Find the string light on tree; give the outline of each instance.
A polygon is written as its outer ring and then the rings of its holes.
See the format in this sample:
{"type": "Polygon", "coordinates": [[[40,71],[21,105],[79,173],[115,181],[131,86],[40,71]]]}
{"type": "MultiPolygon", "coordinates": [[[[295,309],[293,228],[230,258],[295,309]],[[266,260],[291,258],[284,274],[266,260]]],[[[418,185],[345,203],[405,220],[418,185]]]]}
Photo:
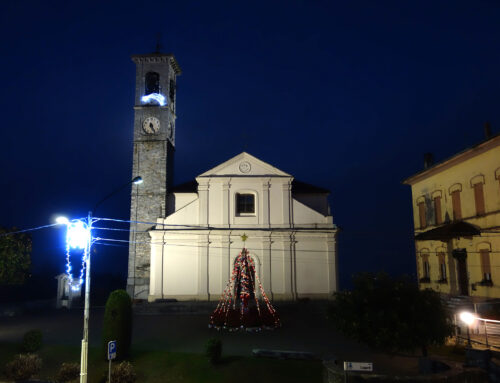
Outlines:
{"type": "Polygon", "coordinates": [[[246,234],[241,235],[244,247],[235,260],[232,275],[227,284],[216,308],[210,317],[209,328],[226,329],[230,331],[236,331],[240,329],[244,329],[248,331],[259,331],[263,329],[273,329],[281,326],[280,321],[275,309],[271,304],[263,288],[259,278],[255,271],[255,265],[253,260],[245,246],[245,243],[248,238],[246,234]],[[256,293],[256,281],[260,292],[263,302],[259,302],[256,293]]]}

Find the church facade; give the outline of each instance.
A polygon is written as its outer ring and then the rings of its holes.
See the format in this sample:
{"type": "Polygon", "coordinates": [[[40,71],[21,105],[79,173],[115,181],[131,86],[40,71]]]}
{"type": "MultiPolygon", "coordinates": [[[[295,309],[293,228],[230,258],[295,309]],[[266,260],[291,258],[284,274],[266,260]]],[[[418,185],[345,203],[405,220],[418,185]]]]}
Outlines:
{"type": "Polygon", "coordinates": [[[137,66],[133,176],[141,176],[145,183],[133,187],[131,205],[131,232],[130,236],[128,290],[134,299],[218,300],[230,277],[234,261],[243,247],[248,249],[256,267],[256,273],[270,299],[330,298],[338,287],[337,227],[333,222],[328,201],[328,190],[295,180],[293,176],[249,154],[244,152],[209,170],[187,183],[176,186],[172,185],[173,157],[175,146],[175,79],[181,72],[173,55],[155,54],[132,57],[137,66]],[[155,93],[165,98],[165,105],[148,97],[155,93]],[[150,78],[159,79],[156,86],[147,83],[150,78]]]}

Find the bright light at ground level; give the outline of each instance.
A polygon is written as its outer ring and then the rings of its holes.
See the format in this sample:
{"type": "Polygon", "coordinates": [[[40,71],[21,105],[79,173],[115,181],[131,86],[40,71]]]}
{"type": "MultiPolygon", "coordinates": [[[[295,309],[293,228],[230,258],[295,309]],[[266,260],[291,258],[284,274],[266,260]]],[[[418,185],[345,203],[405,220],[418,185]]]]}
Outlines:
{"type": "Polygon", "coordinates": [[[473,324],[476,319],[476,316],[473,314],[469,312],[461,312],[459,315],[460,320],[464,322],[466,324],[470,326],[472,324],[473,324]]]}

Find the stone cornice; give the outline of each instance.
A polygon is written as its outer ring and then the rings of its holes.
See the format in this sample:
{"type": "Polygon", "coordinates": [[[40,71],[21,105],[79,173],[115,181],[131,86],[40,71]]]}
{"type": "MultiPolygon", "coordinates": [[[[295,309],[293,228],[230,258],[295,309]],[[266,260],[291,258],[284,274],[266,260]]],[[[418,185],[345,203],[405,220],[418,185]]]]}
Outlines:
{"type": "Polygon", "coordinates": [[[182,71],[178,63],[173,54],[151,53],[152,54],[132,55],[131,57],[133,62],[137,64],[140,63],[170,63],[176,75],[181,75],[182,71]]]}

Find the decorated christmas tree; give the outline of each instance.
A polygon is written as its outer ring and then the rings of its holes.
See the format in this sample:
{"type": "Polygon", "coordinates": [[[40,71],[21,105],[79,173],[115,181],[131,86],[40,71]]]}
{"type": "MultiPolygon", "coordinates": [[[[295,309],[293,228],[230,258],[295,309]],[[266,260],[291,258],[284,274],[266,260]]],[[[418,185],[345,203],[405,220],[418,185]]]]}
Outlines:
{"type": "MultiPolygon", "coordinates": [[[[227,329],[231,331],[242,329],[250,330],[273,329],[280,326],[280,321],[275,309],[274,309],[266,295],[258,276],[255,271],[255,264],[247,249],[244,247],[235,260],[231,277],[227,284],[225,289],[217,306],[210,318],[209,326],[218,329],[227,329]],[[261,300],[257,297],[256,290],[256,284],[260,290],[261,300]]],[[[246,241],[246,234],[241,238],[246,241]]]]}

